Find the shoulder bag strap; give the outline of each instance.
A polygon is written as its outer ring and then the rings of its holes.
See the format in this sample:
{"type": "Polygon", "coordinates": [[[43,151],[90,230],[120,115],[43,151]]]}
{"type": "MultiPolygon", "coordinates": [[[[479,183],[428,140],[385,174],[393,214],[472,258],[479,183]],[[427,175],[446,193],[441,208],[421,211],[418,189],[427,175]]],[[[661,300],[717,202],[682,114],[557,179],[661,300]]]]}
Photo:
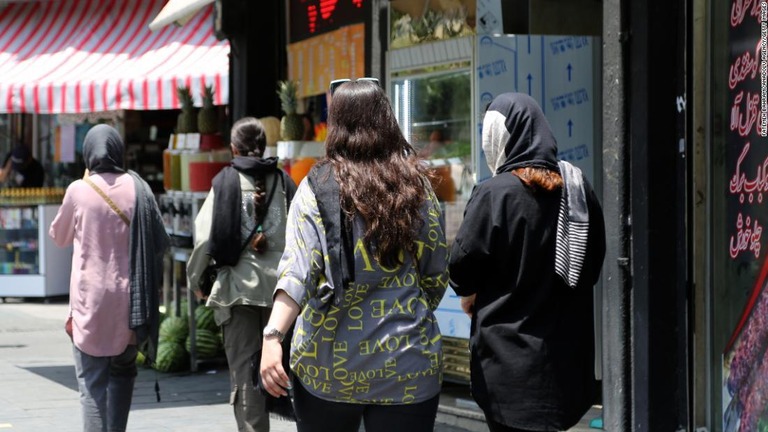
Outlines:
{"type": "Polygon", "coordinates": [[[97,192],[105,201],[111,208],[123,221],[127,226],[130,226],[130,220],[123,211],[122,212],[106,193],[93,182],[89,177],[85,177],[83,180],[97,192]]]}
{"type": "Polygon", "coordinates": [[[241,245],[241,249],[240,253],[242,253],[250,242],[256,232],[258,232],[261,228],[263,223],[269,207],[273,198],[277,184],[279,180],[278,176],[275,176],[275,178],[271,188],[265,204],[262,209],[259,215],[259,223],[255,224],[249,235],[245,240],[245,242],[241,245]]]}

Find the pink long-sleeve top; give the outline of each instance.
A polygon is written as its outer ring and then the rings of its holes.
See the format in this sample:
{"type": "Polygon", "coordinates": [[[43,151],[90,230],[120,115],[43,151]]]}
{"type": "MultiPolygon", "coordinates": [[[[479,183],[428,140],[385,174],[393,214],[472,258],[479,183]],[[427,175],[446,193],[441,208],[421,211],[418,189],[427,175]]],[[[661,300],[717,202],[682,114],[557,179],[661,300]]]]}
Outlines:
{"type": "MultiPolygon", "coordinates": [[[[130,270],[129,244],[130,240],[130,228],[96,191],[83,180],[77,180],[68,187],[61,206],[49,229],[49,234],[59,247],[73,246],[72,269],[70,280],[70,312],[73,319],[73,342],[82,351],[93,356],[113,356],[122,353],[128,344],[135,343],[135,334],[129,327],[130,292],[129,288],[130,270]]],[[[131,220],[136,200],[134,182],[130,174],[101,173],[91,175],[90,179],[106,193],[116,205],[131,220]]]]}

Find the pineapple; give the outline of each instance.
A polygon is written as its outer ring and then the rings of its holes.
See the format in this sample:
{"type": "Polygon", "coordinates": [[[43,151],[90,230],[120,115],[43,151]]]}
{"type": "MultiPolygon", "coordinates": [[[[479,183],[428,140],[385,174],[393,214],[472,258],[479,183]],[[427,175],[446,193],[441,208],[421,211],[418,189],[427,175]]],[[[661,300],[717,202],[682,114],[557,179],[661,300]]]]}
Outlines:
{"type": "Polygon", "coordinates": [[[197,116],[197,124],[200,134],[215,134],[217,131],[217,117],[213,102],[214,91],[212,86],[205,86],[205,89],[203,93],[203,106],[197,116]]]}
{"type": "Polygon", "coordinates": [[[304,129],[304,124],[300,115],[296,113],[297,107],[297,95],[298,83],[290,80],[279,81],[277,93],[280,98],[282,111],[285,113],[280,122],[280,136],[282,140],[288,141],[299,140],[303,137],[304,129]]]}
{"type": "Polygon", "coordinates": [[[179,87],[177,90],[178,97],[180,102],[182,111],[177,120],[177,133],[192,133],[197,132],[196,116],[195,115],[192,95],[188,87],[179,87]]]}

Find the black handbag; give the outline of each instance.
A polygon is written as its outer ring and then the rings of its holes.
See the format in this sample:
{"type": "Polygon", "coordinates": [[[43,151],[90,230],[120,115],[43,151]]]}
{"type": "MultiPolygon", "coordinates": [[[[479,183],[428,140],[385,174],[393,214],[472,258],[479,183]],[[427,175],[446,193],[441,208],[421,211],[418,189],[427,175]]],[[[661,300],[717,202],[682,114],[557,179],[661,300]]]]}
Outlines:
{"type": "MultiPolygon", "coordinates": [[[[261,350],[258,350],[251,358],[252,375],[254,387],[265,397],[265,403],[266,411],[284,420],[295,422],[297,419],[294,408],[293,401],[293,389],[288,389],[288,396],[274,397],[265,390],[262,383],[260,370],[261,356],[261,350]]],[[[290,350],[291,340],[293,336],[293,324],[281,343],[283,350],[282,365],[290,380],[293,381],[293,375],[291,371],[289,362],[290,358],[290,350]]]]}

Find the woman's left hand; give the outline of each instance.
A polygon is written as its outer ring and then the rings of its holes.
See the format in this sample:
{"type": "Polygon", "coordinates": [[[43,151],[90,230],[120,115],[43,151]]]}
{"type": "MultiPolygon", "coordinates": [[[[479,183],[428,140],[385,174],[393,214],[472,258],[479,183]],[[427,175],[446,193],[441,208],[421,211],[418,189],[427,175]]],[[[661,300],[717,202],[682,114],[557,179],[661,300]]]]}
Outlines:
{"type": "Polygon", "coordinates": [[[290,388],[290,381],[283,367],[282,362],[283,349],[281,343],[275,338],[263,339],[260,371],[263,385],[265,390],[271,395],[275,397],[288,396],[286,389],[290,388]]]}

